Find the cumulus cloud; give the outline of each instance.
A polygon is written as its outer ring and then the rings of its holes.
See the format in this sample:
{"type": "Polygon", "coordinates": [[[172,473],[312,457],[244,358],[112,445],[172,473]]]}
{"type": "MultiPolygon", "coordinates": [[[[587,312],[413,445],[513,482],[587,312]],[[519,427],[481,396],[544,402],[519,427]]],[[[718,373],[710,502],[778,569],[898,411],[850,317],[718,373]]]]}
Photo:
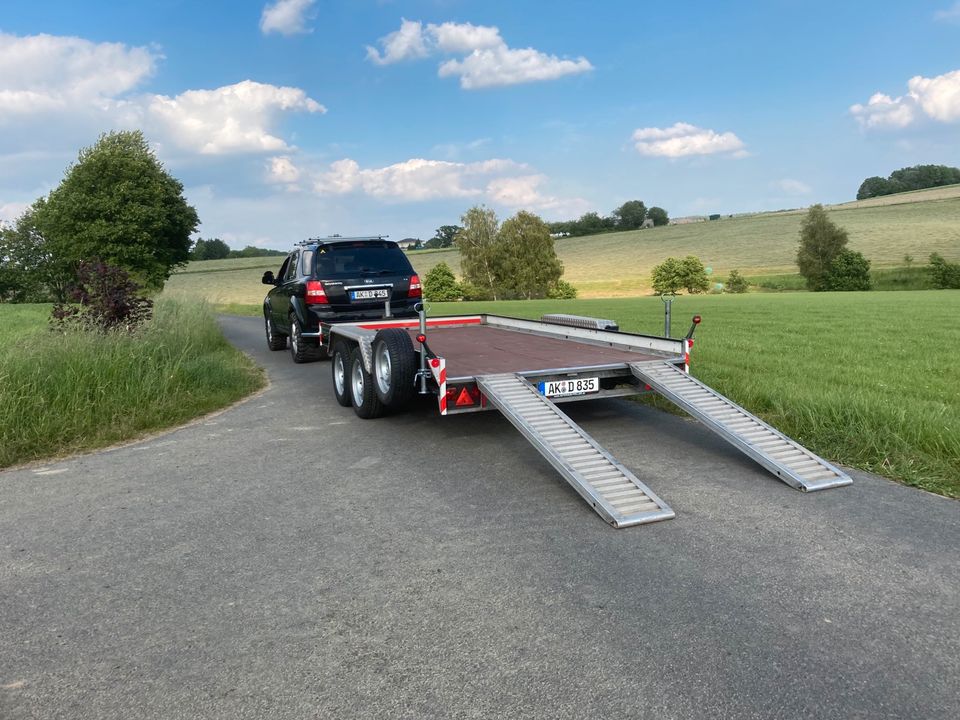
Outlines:
{"type": "Polygon", "coordinates": [[[292,111],[324,113],[326,108],[307,96],[303,90],[291,87],[280,87],[247,80],[212,90],[190,90],[174,97],[153,96],[146,109],[151,121],[159,124],[177,146],[204,154],[221,154],[235,152],[279,151],[289,147],[284,140],[272,134],[272,128],[281,113],[292,111]]]}
{"type": "Polygon", "coordinates": [[[30,203],[16,202],[11,202],[7,203],[0,203],[0,225],[6,223],[11,225],[30,207],[30,203]]]}
{"type": "Polygon", "coordinates": [[[789,178],[784,178],[773,183],[774,187],[789,195],[804,195],[808,194],[813,190],[806,184],[801,181],[789,178]]]}
{"type": "Polygon", "coordinates": [[[701,128],[687,123],[678,122],[668,128],[639,128],[632,135],[637,151],[644,155],[675,158],[699,155],[724,154],[728,153],[738,156],[745,155],[745,145],[733,132],[718,133],[714,130],[701,128]]]}
{"type": "Polygon", "coordinates": [[[288,156],[277,156],[269,159],[266,164],[267,172],[267,181],[271,183],[280,184],[295,184],[300,178],[301,174],[299,169],[288,156]]]}
{"type": "Polygon", "coordinates": [[[131,91],[152,75],[161,56],[157,51],[142,47],[129,47],[119,43],[95,43],[78,37],[62,37],[43,34],[23,37],[0,33],[0,121],[41,112],[68,110],[80,104],[106,110],[115,105],[115,98],[131,91]]]}
{"type": "Polygon", "coordinates": [[[938,11],[934,14],[934,18],[938,21],[950,23],[960,24],[960,1],[954,3],[951,7],[938,11]]]}
{"type": "Polygon", "coordinates": [[[260,22],[260,29],[265,35],[274,32],[284,35],[291,35],[311,32],[306,23],[313,18],[312,10],[316,0],[275,0],[277,1],[267,5],[263,9],[260,22]]]}
{"type": "Polygon", "coordinates": [[[377,64],[384,65],[440,53],[464,56],[446,60],[440,64],[438,71],[440,77],[459,76],[461,88],[472,89],[544,81],[589,71],[593,67],[586,58],[564,59],[531,48],[517,49],[510,48],[500,35],[499,29],[492,26],[481,26],[465,23],[424,24],[403,19],[399,30],[381,38],[382,53],[372,46],[367,47],[368,58],[377,64]]]}
{"type": "Polygon", "coordinates": [[[894,98],[882,93],[875,93],[866,104],[856,104],[850,107],[850,112],[864,129],[895,129],[904,128],[915,123],[924,117],[944,123],[960,122],[960,70],[955,70],[929,79],[919,75],[908,80],[907,94],[894,98]]]}

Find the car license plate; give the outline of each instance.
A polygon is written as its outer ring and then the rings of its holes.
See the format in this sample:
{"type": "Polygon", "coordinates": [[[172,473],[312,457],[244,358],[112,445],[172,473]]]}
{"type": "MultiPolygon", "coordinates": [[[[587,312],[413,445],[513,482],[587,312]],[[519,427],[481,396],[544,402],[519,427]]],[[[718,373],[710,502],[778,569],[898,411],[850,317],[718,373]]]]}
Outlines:
{"type": "Polygon", "coordinates": [[[351,291],[350,296],[351,300],[382,299],[389,297],[389,290],[385,288],[380,289],[362,290],[351,291]]]}
{"type": "Polygon", "coordinates": [[[545,397],[556,397],[580,395],[599,392],[599,377],[587,377],[585,378],[567,379],[561,380],[540,382],[538,385],[539,390],[545,397]]]}

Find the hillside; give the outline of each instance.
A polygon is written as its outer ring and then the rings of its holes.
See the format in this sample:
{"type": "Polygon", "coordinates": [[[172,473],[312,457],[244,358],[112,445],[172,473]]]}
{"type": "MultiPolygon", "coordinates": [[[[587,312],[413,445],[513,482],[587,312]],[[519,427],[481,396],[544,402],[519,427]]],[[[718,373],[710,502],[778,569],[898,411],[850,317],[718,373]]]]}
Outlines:
{"type": "MultiPolygon", "coordinates": [[[[716,280],[723,281],[731,268],[738,268],[745,276],[796,272],[794,260],[803,210],[739,216],[716,221],[557,240],[555,248],[565,267],[565,278],[577,287],[582,297],[633,296],[649,292],[650,269],[668,256],[698,255],[711,269],[716,280]]],[[[917,263],[924,263],[931,252],[937,252],[950,260],[960,260],[960,186],[955,185],[847,203],[827,208],[832,219],[850,233],[850,248],[862,252],[872,263],[873,269],[903,265],[904,255],[910,254],[917,263]]],[[[265,291],[259,280],[263,270],[279,268],[281,258],[245,258],[241,259],[193,262],[167,282],[168,292],[204,296],[218,303],[260,304],[265,291]]],[[[410,252],[408,256],[421,277],[442,260],[459,274],[459,253],[454,249],[410,252]]]]}

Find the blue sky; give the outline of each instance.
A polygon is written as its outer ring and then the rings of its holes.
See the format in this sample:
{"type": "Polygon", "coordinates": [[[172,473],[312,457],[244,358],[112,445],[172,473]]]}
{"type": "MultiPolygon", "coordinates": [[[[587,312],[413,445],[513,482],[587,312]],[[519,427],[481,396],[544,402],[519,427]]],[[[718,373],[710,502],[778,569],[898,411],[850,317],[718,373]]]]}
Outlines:
{"type": "Polygon", "coordinates": [[[762,2],[592,2],[321,0],[139,0],[135,3],[7,0],[0,6],[0,219],[13,220],[30,202],[54,188],[79,149],[110,129],[141,128],[200,213],[203,237],[220,237],[236,248],[249,244],[282,249],[309,235],[378,233],[427,239],[439,225],[455,223],[475,203],[493,207],[502,219],[523,208],[552,220],[611,210],[630,198],[665,207],[672,216],[776,209],[849,200],[865,177],[920,163],[960,165],[960,1],[840,2],[769,0],[762,2]]]}

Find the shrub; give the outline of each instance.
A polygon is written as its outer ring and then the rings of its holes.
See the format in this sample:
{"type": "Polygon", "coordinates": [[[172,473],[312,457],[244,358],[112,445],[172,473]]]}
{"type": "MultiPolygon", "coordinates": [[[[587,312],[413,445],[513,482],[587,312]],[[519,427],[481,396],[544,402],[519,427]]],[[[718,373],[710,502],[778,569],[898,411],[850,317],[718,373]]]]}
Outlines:
{"type": "Polygon", "coordinates": [[[745,278],[741,275],[737,269],[732,269],[729,274],[726,284],[725,291],[731,293],[747,293],[749,285],[745,278]]]}
{"type": "Polygon", "coordinates": [[[118,329],[132,331],[150,318],[152,311],[152,300],[138,294],[140,286],[132,281],[126,271],[99,261],[90,262],[82,261],[78,265],[75,285],[69,291],[69,298],[76,304],[66,305],[58,302],[51,311],[51,324],[62,329],[70,326],[102,332],[118,329]]]}
{"type": "Polygon", "coordinates": [[[934,287],[941,289],[960,289],[960,264],[946,262],[943,257],[937,253],[933,253],[929,256],[929,260],[934,287]]]}
{"type": "Polygon", "coordinates": [[[566,281],[559,279],[548,288],[547,297],[551,299],[573,299],[577,297],[577,290],[573,285],[566,281]]]}
{"type": "Polygon", "coordinates": [[[675,294],[681,289],[685,289],[691,294],[706,292],[710,286],[704,265],[696,256],[688,256],[683,259],[669,257],[662,263],[653,268],[652,275],[653,289],[659,294],[675,294]]]}
{"type": "Polygon", "coordinates": [[[461,299],[463,292],[450,267],[444,262],[440,262],[431,269],[427,274],[424,281],[424,295],[427,300],[438,302],[456,301],[461,299]]]}
{"type": "Polygon", "coordinates": [[[861,253],[847,249],[842,249],[833,259],[827,272],[823,278],[823,289],[833,291],[857,291],[868,290],[872,288],[869,270],[870,262],[861,253]]]}

